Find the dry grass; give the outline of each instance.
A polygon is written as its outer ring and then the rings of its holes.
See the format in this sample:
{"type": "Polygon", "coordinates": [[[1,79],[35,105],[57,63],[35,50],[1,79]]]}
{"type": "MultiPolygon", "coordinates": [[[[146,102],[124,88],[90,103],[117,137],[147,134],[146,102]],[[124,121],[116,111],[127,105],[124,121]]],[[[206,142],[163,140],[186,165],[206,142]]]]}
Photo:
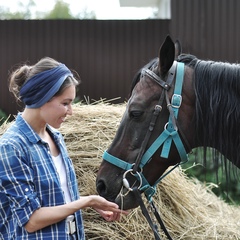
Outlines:
{"type": "MultiPolygon", "coordinates": [[[[214,184],[204,185],[195,179],[189,179],[180,168],[175,170],[159,184],[157,193],[154,197],[154,201],[159,211],[168,230],[174,239],[240,239],[240,209],[236,206],[230,206],[218,198],[211,190],[214,184]]],[[[102,158],[103,151],[107,148],[113,139],[124,111],[125,111],[125,105],[112,105],[101,103],[94,105],[88,105],[78,104],[74,106],[74,114],[63,126],[61,130],[64,135],[70,155],[73,160],[75,168],[77,173],[81,195],[95,194],[95,177],[102,158]]],[[[87,239],[108,239],[115,240],[126,239],[133,240],[154,239],[152,232],[149,227],[139,208],[132,211],[127,217],[123,217],[121,222],[113,223],[108,223],[103,220],[91,209],[84,211],[84,215],[85,227],[87,239]]],[[[165,239],[164,234],[161,238],[165,239]]]]}
{"type": "MultiPolygon", "coordinates": [[[[189,179],[180,168],[175,170],[164,179],[158,186],[158,190],[154,197],[154,201],[160,213],[165,224],[173,239],[205,239],[211,240],[230,239],[240,239],[240,207],[228,205],[212,193],[211,188],[215,186],[212,184],[204,185],[195,179],[189,179]]],[[[59,131],[63,133],[70,156],[73,160],[78,179],[81,195],[96,194],[95,183],[96,173],[102,159],[103,152],[109,145],[113,139],[123,113],[125,109],[125,105],[109,105],[105,103],[99,103],[95,105],[88,105],[78,104],[74,105],[74,115],[68,118],[59,131]]],[[[148,225],[139,208],[134,210],[127,216],[122,218],[121,222],[110,223],[106,222],[92,209],[87,209],[83,211],[84,220],[85,224],[86,238],[92,240],[96,239],[101,240],[111,239],[112,240],[148,240],[154,239],[152,232],[148,225]]],[[[3,126],[4,129],[0,129],[0,136],[7,127],[3,126]]],[[[164,235],[162,233],[162,239],[166,239],[164,235]]]]}

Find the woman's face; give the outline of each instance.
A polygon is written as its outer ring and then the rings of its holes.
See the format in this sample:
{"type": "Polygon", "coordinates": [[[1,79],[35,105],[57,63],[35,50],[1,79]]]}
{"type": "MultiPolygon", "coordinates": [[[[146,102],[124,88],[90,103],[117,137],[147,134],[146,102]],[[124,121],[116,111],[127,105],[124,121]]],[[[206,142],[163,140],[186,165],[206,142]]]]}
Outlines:
{"type": "Polygon", "coordinates": [[[76,94],[76,90],[74,85],[73,85],[66,88],[61,95],[54,97],[48,102],[41,107],[41,116],[45,122],[56,129],[60,127],[63,122],[64,122],[67,115],[72,115],[72,103],[74,99],[76,94]]]}

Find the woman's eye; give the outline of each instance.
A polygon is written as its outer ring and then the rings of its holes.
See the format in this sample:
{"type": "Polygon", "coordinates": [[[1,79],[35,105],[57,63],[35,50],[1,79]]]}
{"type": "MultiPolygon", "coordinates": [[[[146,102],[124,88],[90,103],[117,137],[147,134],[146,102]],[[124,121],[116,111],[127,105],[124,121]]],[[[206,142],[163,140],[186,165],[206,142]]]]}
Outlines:
{"type": "Polygon", "coordinates": [[[67,106],[71,104],[67,102],[62,104],[64,105],[62,106],[67,106]]]}
{"type": "Polygon", "coordinates": [[[143,114],[143,111],[131,111],[130,113],[130,117],[135,119],[139,119],[143,114]]]}

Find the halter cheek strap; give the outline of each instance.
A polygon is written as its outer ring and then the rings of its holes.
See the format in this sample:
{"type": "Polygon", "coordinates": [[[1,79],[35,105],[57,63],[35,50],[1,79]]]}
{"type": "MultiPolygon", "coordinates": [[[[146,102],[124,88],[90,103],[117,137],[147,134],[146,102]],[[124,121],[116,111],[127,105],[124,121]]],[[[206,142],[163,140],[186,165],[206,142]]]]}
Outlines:
{"type": "Polygon", "coordinates": [[[180,154],[181,158],[181,159],[185,157],[186,153],[181,151],[186,149],[182,146],[182,142],[179,136],[179,134],[176,134],[178,130],[176,125],[176,121],[174,121],[178,116],[178,112],[182,102],[182,95],[181,97],[182,88],[184,73],[184,64],[182,63],[178,63],[177,74],[177,79],[175,85],[174,93],[172,97],[171,104],[168,104],[168,106],[170,114],[168,123],[166,128],[165,131],[168,131],[168,137],[165,141],[162,148],[161,157],[166,158],[168,158],[169,153],[172,142],[173,140],[180,154]]]}

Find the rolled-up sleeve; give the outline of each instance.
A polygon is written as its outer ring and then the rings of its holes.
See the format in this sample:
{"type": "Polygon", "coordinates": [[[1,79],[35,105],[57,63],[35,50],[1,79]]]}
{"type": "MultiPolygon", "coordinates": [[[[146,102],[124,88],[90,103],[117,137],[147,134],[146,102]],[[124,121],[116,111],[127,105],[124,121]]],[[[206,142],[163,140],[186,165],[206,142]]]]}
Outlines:
{"type": "Polygon", "coordinates": [[[27,222],[32,214],[36,209],[40,208],[40,203],[35,190],[34,181],[34,171],[28,166],[27,162],[28,160],[25,153],[19,147],[9,144],[2,144],[0,147],[0,192],[5,195],[12,213],[16,218],[17,222],[19,226],[24,226],[27,222]]]}

